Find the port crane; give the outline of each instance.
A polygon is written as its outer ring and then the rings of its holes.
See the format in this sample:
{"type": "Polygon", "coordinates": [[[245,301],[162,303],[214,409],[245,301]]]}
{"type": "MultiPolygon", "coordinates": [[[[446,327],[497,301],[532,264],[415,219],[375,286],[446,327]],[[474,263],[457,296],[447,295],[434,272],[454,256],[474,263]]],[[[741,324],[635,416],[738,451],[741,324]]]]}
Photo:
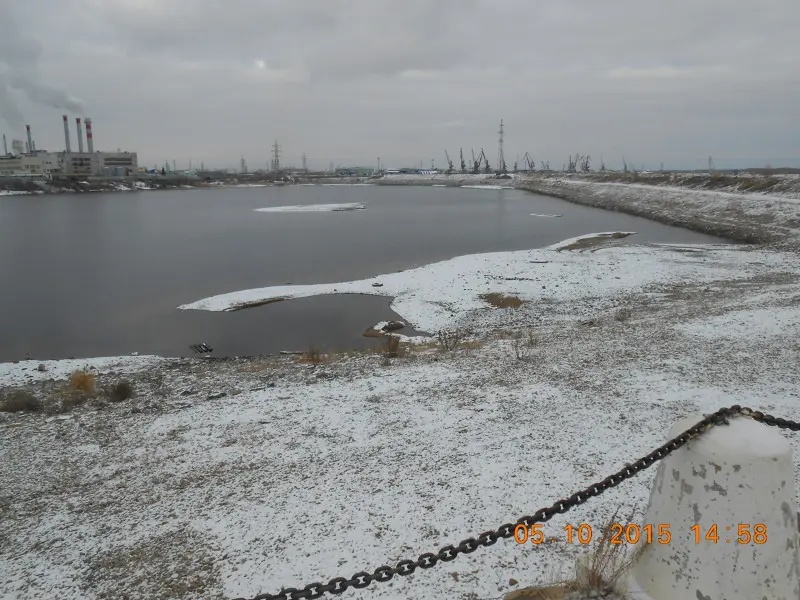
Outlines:
{"type": "Polygon", "coordinates": [[[461,148],[460,151],[460,161],[461,173],[466,173],[466,166],[463,153],[463,148],[461,148]]]}
{"type": "Polygon", "coordinates": [[[526,171],[530,171],[531,172],[535,171],[535,162],[530,156],[528,152],[526,152],[523,157],[523,163],[526,171]]]}
{"type": "Polygon", "coordinates": [[[454,170],[453,162],[452,162],[446,149],[445,148],[445,153],[448,165],[448,168],[446,172],[448,174],[452,174],[454,170]]]}
{"type": "Polygon", "coordinates": [[[485,154],[485,153],[482,147],[480,154],[478,158],[478,166],[481,164],[481,158],[484,165],[484,173],[491,173],[491,170],[488,159],[485,154]]]}
{"type": "Polygon", "coordinates": [[[473,174],[478,174],[480,171],[480,162],[475,156],[474,149],[471,149],[473,166],[472,171],[473,174]]]}

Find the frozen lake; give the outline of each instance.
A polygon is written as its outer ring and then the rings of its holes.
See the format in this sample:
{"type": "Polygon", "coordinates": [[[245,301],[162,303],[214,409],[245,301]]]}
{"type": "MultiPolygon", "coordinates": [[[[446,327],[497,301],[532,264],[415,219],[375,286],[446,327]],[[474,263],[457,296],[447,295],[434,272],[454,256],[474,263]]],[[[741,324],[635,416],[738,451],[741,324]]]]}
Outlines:
{"type": "Polygon", "coordinates": [[[516,190],[384,186],[284,186],[257,188],[229,188],[131,193],[0,197],[0,360],[103,356],[129,354],[191,355],[190,344],[207,342],[218,356],[264,354],[285,350],[304,350],[311,344],[336,351],[375,344],[360,334],[377,321],[398,318],[389,308],[390,299],[366,296],[332,296],[292,300],[231,313],[176,310],[177,306],[221,293],[272,285],[322,283],[354,280],[401,270],[464,254],[540,247],[586,233],[620,230],[639,232],[629,242],[717,243],[719,239],[627,215],[589,208],[516,190]],[[255,211],[262,207],[366,204],[364,210],[255,211]]]}

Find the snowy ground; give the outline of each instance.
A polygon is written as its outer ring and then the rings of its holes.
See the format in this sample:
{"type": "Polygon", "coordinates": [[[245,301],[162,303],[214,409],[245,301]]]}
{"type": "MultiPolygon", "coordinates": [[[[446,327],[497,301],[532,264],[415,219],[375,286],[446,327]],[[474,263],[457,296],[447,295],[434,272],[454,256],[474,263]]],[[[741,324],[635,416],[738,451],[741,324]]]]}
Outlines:
{"type": "MultiPolygon", "coordinates": [[[[432,550],[529,513],[601,478],[655,447],[674,420],[739,402],[791,418],[799,418],[800,263],[795,255],[739,246],[618,246],[609,238],[601,246],[575,239],[544,250],[467,257],[381,278],[381,293],[398,293],[395,309],[417,327],[468,327],[482,346],[453,353],[420,349],[387,365],[376,355],[345,356],[317,367],[295,363],[292,357],[219,361],[129,358],[137,398],[115,405],[99,399],[63,415],[5,415],[0,418],[0,515],[0,595],[4,598],[105,598],[123,591],[129,599],[241,597],[352,573],[432,550]],[[530,302],[515,310],[492,309],[476,297],[487,290],[515,294],[530,302]],[[617,320],[621,307],[631,310],[627,319],[617,320]],[[508,339],[523,330],[522,341],[508,339]]],[[[538,549],[505,542],[408,578],[346,594],[349,598],[494,598],[509,590],[512,578],[527,586],[558,570],[567,572],[584,547],[554,544],[538,549]]],[[[551,522],[546,533],[557,535],[565,523],[602,523],[617,507],[643,509],[652,471],[551,522]]],[[[36,376],[29,388],[46,398],[74,365],[46,365],[47,379],[30,364],[3,365],[0,385],[19,387],[23,373],[36,376]]],[[[322,287],[279,289],[279,294],[306,295],[322,287]]],[[[206,307],[222,309],[235,299],[217,299],[206,307]]],[[[348,284],[363,291],[375,291],[370,281],[348,284]]],[[[98,371],[121,368],[100,362],[98,371]]],[[[117,378],[100,374],[100,385],[117,378]]]]}

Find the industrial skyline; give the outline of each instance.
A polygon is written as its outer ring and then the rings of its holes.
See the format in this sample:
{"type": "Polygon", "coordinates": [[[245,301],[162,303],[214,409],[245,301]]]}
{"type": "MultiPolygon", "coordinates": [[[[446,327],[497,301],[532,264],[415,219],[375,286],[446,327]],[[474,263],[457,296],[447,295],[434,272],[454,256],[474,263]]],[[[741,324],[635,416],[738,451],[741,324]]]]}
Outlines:
{"type": "Polygon", "coordinates": [[[109,151],[95,151],[92,119],[88,118],[75,117],[75,124],[78,148],[77,152],[73,151],[68,115],[64,114],[62,118],[63,126],[63,149],[50,149],[37,146],[31,125],[25,124],[26,140],[12,139],[9,147],[7,134],[2,134],[3,153],[0,157],[0,176],[29,177],[37,177],[53,175],[110,176],[125,176],[138,174],[139,169],[137,152],[109,151]],[[84,152],[84,139],[87,143],[84,152]]]}

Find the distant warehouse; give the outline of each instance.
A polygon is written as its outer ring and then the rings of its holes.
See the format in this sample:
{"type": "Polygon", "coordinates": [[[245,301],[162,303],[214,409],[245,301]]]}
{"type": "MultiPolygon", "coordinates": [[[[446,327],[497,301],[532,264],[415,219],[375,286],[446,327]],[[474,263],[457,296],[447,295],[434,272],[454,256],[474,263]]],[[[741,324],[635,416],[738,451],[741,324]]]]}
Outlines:
{"type": "Polygon", "coordinates": [[[12,140],[10,152],[5,135],[3,135],[3,153],[0,157],[0,176],[41,178],[55,176],[93,176],[120,177],[138,174],[138,154],[134,152],[95,152],[91,119],[85,119],[86,135],[85,133],[86,151],[84,151],[84,140],[83,125],[80,118],[76,118],[78,152],[72,151],[68,118],[65,114],[63,120],[65,140],[65,150],[61,152],[52,152],[37,149],[31,133],[30,125],[26,126],[27,134],[27,143],[20,140],[12,140]]]}

